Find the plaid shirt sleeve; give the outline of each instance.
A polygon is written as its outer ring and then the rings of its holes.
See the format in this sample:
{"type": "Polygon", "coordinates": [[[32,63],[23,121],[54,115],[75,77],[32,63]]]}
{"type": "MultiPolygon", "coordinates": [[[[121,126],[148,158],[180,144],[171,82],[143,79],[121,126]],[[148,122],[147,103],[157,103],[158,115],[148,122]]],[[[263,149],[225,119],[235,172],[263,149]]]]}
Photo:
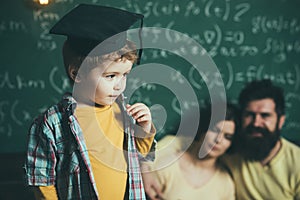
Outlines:
{"type": "Polygon", "coordinates": [[[155,155],[157,147],[157,141],[154,139],[151,146],[150,151],[145,155],[141,154],[143,153],[138,152],[139,161],[142,162],[154,162],[155,158],[156,155],[155,155]]]}
{"type": "Polygon", "coordinates": [[[139,126],[135,124],[134,123],[135,139],[136,145],[138,153],[139,160],[142,162],[154,161],[155,159],[155,154],[156,150],[157,142],[154,137],[156,133],[156,130],[154,124],[152,124],[151,128],[151,132],[149,133],[144,132],[142,128],[139,126]]]}
{"type": "Polygon", "coordinates": [[[54,140],[51,136],[53,135],[51,128],[48,123],[45,116],[39,116],[33,123],[30,129],[28,137],[28,141],[26,161],[25,167],[26,171],[26,175],[27,185],[40,186],[55,185],[55,176],[56,176],[55,172],[56,160],[55,151],[54,140]]]}
{"type": "Polygon", "coordinates": [[[93,200],[98,199],[97,195],[97,191],[89,160],[88,155],[79,124],[73,114],[74,100],[70,95],[66,94],[61,102],[51,107],[42,115],[37,118],[32,124],[28,135],[27,152],[25,164],[25,178],[28,185],[35,186],[45,186],[54,185],[56,189],[57,194],[60,199],[80,199],[93,200]]]}

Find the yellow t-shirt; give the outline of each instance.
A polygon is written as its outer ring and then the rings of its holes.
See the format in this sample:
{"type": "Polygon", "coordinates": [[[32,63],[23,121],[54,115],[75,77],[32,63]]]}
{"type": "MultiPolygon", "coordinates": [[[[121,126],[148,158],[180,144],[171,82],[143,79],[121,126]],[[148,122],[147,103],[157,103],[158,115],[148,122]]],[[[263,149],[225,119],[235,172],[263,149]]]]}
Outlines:
{"type": "Polygon", "coordinates": [[[40,200],[38,199],[45,200],[58,200],[58,195],[57,197],[56,189],[54,185],[49,185],[51,186],[46,186],[32,187],[34,193],[35,199],[40,200]]]}
{"type": "MultiPolygon", "coordinates": [[[[124,154],[127,154],[123,150],[124,135],[121,112],[120,109],[116,103],[111,106],[107,106],[99,108],[91,107],[78,107],[75,112],[78,121],[83,132],[91,163],[92,170],[95,180],[99,197],[101,200],[123,199],[125,194],[127,179],[127,163],[124,154]]],[[[154,138],[155,128],[152,127],[151,133],[147,133],[151,136],[144,138],[137,138],[135,140],[138,151],[143,154],[147,154],[150,150],[154,138]]],[[[39,196],[50,200],[53,196],[57,196],[53,186],[47,186],[45,187],[39,187],[39,190],[35,193],[39,196]]]]}
{"type": "Polygon", "coordinates": [[[273,158],[269,164],[263,166],[258,162],[252,162],[244,160],[238,155],[231,157],[226,157],[225,160],[233,175],[234,181],[236,185],[237,199],[242,200],[248,199],[263,200],[289,200],[300,199],[300,148],[293,144],[282,138],[282,146],[277,155],[273,158]]]}
{"type": "Polygon", "coordinates": [[[124,138],[123,129],[119,126],[118,122],[114,120],[114,115],[110,105],[102,108],[84,107],[78,107],[75,114],[78,120],[83,133],[86,144],[88,150],[92,168],[92,171],[95,179],[98,192],[100,199],[108,200],[111,199],[123,199],[126,187],[127,175],[126,171],[127,167],[125,158],[123,154],[123,142],[124,138]]]}
{"type": "Polygon", "coordinates": [[[221,170],[217,170],[213,176],[203,185],[199,187],[194,187],[189,184],[183,174],[180,168],[178,160],[172,164],[165,168],[159,169],[161,170],[156,171],[159,181],[163,187],[163,196],[165,200],[195,200],[199,199],[208,200],[235,200],[235,189],[233,181],[230,176],[226,171],[221,170]]]}
{"type": "MultiPolygon", "coordinates": [[[[124,135],[121,112],[117,104],[115,103],[111,106],[107,106],[100,108],[81,107],[77,108],[75,115],[76,115],[82,130],[88,150],[91,163],[92,169],[100,199],[108,200],[113,199],[123,199],[125,192],[127,180],[127,165],[125,157],[126,151],[123,151],[124,135]],[[94,111],[90,112],[92,108],[94,111]]],[[[149,153],[154,137],[154,133],[151,137],[145,138],[136,138],[137,149],[143,154],[149,153]]]]}

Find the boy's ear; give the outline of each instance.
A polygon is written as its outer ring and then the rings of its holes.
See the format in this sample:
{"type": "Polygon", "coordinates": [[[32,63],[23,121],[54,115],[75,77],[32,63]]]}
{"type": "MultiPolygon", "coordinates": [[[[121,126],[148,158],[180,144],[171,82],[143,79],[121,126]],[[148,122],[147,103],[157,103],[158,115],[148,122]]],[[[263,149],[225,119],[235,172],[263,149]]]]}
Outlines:
{"type": "Polygon", "coordinates": [[[78,69],[73,66],[69,65],[68,70],[70,76],[75,83],[79,83],[81,81],[80,77],[78,73],[78,69]]]}

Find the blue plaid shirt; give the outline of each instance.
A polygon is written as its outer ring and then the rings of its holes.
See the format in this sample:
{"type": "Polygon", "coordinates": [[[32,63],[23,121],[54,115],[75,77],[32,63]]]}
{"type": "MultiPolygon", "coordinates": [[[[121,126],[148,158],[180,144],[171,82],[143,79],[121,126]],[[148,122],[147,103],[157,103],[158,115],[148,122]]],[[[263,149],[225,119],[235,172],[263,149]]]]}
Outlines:
{"type": "MultiPolygon", "coordinates": [[[[85,199],[89,200],[98,199],[98,194],[89,158],[87,149],[80,126],[74,115],[74,110],[76,107],[76,101],[67,93],[58,104],[51,107],[43,114],[36,118],[31,127],[29,133],[27,154],[25,167],[27,184],[34,186],[42,186],[55,185],[59,199],[85,199]]],[[[134,143],[133,130],[130,123],[125,124],[124,130],[127,134],[128,145],[129,191],[129,199],[145,199],[145,197],[138,160],[138,153],[134,143]]],[[[154,159],[154,154],[152,151],[155,147],[155,141],[151,149],[150,159],[154,159]]]]}

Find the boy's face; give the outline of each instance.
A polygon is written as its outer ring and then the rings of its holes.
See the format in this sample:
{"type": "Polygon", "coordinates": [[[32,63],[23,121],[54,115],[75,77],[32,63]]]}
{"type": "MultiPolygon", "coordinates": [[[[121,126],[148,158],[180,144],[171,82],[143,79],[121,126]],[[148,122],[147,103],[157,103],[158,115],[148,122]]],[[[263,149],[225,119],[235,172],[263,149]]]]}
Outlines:
{"type": "Polygon", "coordinates": [[[132,67],[133,63],[126,59],[116,62],[109,62],[109,64],[105,66],[100,65],[92,69],[87,73],[81,76],[80,75],[80,80],[78,84],[83,84],[84,87],[80,87],[81,92],[80,93],[80,99],[84,101],[78,103],[84,103],[91,104],[95,103],[102,106],[109,105],[113,104],[119,95],[125,90],[126,84],[127,75],[128,75],[132,67]]]}

